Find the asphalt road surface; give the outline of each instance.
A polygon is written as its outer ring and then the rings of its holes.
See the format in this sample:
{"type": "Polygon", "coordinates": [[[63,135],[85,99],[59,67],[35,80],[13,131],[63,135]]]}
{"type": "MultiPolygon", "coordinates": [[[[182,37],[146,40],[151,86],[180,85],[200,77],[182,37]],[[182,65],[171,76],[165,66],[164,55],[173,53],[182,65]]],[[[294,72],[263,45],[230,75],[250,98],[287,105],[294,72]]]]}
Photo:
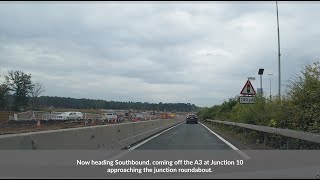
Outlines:
{"type": "Polygon", "coordinates": [[[136,150],[232,150],[232,148],[225,143],[212,133],[209,130],[199,123],[200,124],[189,124],[183,123],[175,127],[143,144],[136,148],[136,150]]]}

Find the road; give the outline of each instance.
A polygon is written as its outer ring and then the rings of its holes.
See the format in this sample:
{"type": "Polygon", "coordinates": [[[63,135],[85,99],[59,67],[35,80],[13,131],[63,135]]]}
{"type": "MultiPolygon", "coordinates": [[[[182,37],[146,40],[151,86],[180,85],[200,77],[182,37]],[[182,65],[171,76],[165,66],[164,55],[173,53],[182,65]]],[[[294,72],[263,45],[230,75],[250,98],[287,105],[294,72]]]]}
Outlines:
{"type": "Polygon", "coordinates": [[[167,131],[135,148],[137,150],[231,150],[232,148],[225,143],[201,124],[187,124],[183,123],[167,131]]]}

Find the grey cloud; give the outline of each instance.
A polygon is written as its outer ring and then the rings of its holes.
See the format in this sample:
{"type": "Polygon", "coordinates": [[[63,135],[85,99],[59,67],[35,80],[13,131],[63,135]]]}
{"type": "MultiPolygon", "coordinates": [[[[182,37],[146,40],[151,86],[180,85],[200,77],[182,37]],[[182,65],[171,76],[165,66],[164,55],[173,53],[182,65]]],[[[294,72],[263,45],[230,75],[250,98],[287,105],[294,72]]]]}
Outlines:
{"type": "MultiPolygon", "coordinates": [[[[272,81],[273,93],[276,93],[277,83],[277,44],[275,2],[246,2],[158,3],[115,3],[5,3],[0,6],[0,61],[1,65],[0,74],[5,74],[8,69],[21,69],[34,75],[34,79],[45,82],[47,88],[46,95],[109,99],[118,99],[124,101],[177,102],[189,102],[203,106],[209,106],[220,102],[239,93],[248,76],[257,77],[253,84],[256,89],[259,85],[258,68],[265,67],[265,74],[263,78],[263,84],[265,91],[269,88],[269,78],[266,73],[273,73],[272,81]]],[[[318,10],[320,4],[310,3],[293,3],[279,2],[279,8],[282,54],[282,74],[283,84],[304,65],[312,62],[318,54],[319,25],[313,21],[320,17],[318,10]]]]}

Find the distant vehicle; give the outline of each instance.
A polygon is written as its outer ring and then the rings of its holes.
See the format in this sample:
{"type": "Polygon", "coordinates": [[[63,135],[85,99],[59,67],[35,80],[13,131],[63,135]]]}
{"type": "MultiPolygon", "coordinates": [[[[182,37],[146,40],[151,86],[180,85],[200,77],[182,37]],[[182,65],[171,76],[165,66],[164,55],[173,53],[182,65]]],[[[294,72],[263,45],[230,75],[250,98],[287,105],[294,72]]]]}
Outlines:
{"type": "Polygon", "coordinates": [[[186,124],[193,123],[199,124],[198,123],[198,117],[194,114],[189,114],[186,119],[186,124]]]}
{"type": "Polygon", "coordinates": [[[80,112],[68,112],[66,117],[69,121],[69,119],[74,120],[79,120],[83,119],[83,114],[80,112]]]}
{"type": "Polygon", "coordinates": [[[64,113],[60,113],[62,114],[59,114],[54,117],[53,116],[53,120],[66,120],[66,114],[64,113]]]}
{"type": "Polygon", "coordinates": [[[120,121],[121,122],[126,120],[126,117],[124,116],[120,116],[122,117],[118,117],[117,121],[120,121]]]}
{"type": "Polygon", "coordinates": [[[104,120],[111,121],[119,119],[118,118],[118,116],[114,113],[103,113],[102,115],[102,119],[104,120]]]}
{"type": "Polygon", "coordinates": [[[145,120],[144,116],[141,114],[134,114],[132,118],[132,121],[137,122],[135,121],[140,121],[145,120]]]}
{"type": "Polygon", "coordinates": [[[136,119],[137,117],[139,121],[140,120],[141,122],[141,120],[145,120],[145,118],[143,114],[136,114],[136,119]]]}
{"type": "Polygon", "coordinates": [[[53,119],[56,120],[79,120],[83,119],[83,114],[80,112],[66,112],[56,115],[57,116],[53,119]]]}

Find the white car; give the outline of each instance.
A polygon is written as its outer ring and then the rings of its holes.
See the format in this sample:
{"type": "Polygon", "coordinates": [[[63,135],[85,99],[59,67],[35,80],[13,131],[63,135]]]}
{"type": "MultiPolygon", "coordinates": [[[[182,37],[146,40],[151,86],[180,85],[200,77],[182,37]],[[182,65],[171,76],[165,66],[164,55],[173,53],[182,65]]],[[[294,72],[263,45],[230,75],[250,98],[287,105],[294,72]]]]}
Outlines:
{"type": "Polygon", "coordinates": [[[67,112],[66,115],[66,119],[78,120],[83,119],[83,114],[80,112],[67,112]]]}
{"type": "Polygon", "coordinates": [[[102,115],[102,119],[105,120],[110,121],[119,119],[118,118],[118,116],[114,113],[103,113],[102,115]]]}
{"type": "Polygon", "coordinates": [[[56,115],[51,119],[56,120],[66,120],[66,115],[63,113],[56,115]]]}

